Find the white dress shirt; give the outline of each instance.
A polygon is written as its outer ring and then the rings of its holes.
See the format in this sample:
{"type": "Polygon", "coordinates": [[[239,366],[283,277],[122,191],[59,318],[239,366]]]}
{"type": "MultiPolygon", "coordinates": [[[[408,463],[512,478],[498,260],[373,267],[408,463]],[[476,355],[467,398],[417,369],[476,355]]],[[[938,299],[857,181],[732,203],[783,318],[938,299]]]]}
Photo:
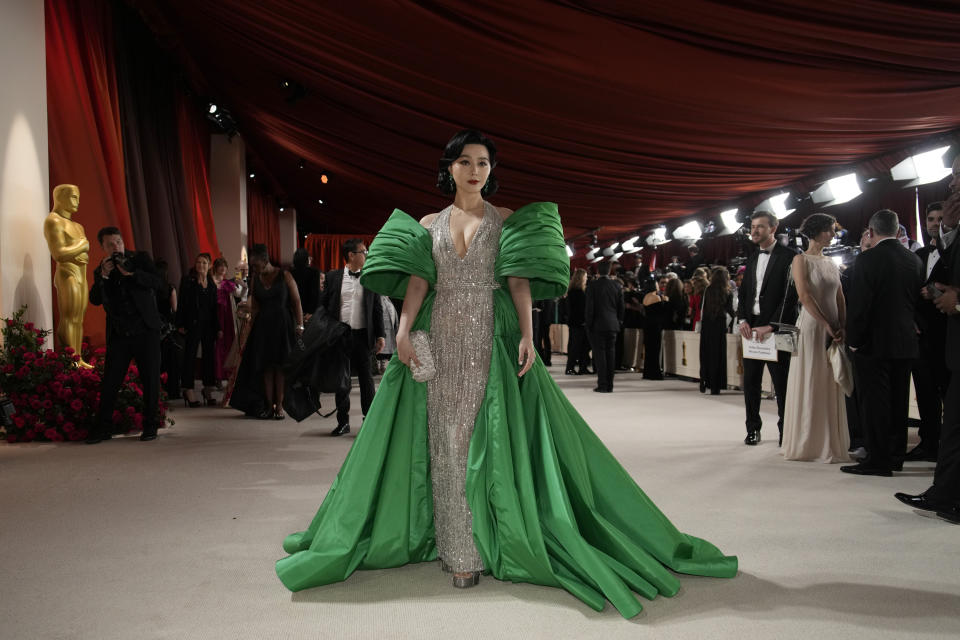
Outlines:
{"type": "Polygon", "coordinates": [[[932,271],[939,260],[940,254],[937,248],[935,248],[927,255],[926,266],[926,279],[929,279],[932,271]]]}
{"type": "Polygon", "coordinates": [[[344,266],[341,288],[340,321],[349,324],[352,329],[357,330],[366,328],[363,300],[364,290],[358,278],[351,276],[349,268],[344,266]]]}
{"type": "MultiPolygon", "coordinates": [[[[755,316],[760,314],[760,294],[765,274],[770,258],[770,254],[759,253],[758,257],[755,275],[755,280],[756,284],[755,291],[755,296],[752,308],[752,312],[755,316]]],[[[776,240],[768,247],[760,249],[764,251],[771,251],[776,245],[776,240]]]]}

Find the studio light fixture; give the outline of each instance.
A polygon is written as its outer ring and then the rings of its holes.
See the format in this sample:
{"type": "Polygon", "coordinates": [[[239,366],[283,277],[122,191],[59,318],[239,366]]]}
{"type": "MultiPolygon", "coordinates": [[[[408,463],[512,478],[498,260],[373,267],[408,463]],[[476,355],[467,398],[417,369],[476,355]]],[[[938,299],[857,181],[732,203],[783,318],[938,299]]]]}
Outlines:
{"type": "Polygon", "coordinates": [[[779,219],[784,218],[794,211],[792,208],[788,209],[786,205],[786,201],[790,196],[789,192],[784,192],[770,197],[759,204],[754,208],[754,212],[763,211],[767,211],[772,213],[779,219]]]}
{"type": "Polygon", "coordinates": [[[218,110],[218,106],[214,103],[210,102],[208,106],[208,115],[212,115],[216,114],[218,110]]]}
{"type": "Polygon", "coordinates": [[[695,220],[686,223],[675,229],[672,234],[675,240],[690,240],[694,241],[699,240],[702,236],[702,229],[699,223],[695,220]]]}
{"type": "Polygon", "coordinates": [[[322,205],[323,203],[324,205],[324,201],[322,199],[318,199],[318,203],[322,205]]]}
{"type": "Polygon", "coordinates": [[[859,196],[862,192],[858,183],[856,173],[850,173],[828,180],[811,193],[811,197],[815,203],[825,206],[832,206],[845,203],[859,196]]]}
{"type": "Polygon", "coordinates": [[[568,257],[572,258],[575,254],[574,250],[572,246],[572,243],[568,243],[567,245],[566,243],[566,250],[568,257]]]}
{"type": "Polygon", "coordinates": [[[253,171],[249,172],[248,176],[250,179],[254,179],[256,176],[256,175],[253,171]]]}
{"type": "Polygon", "coordinates": [[[638,252],[642,249],[634,244],[639,240],[640,236],[634,236],[622,243],[621,247],[625,253],[629,254],[638,252]]]}
{"type": "Polygon", "coordinates": [[[596,257],[599,250],[597,247],[591,247],[587,253],[585,257],[587,261],[593,261],[596,257]]]}
{"type": "Polygon", "coordinates": [[[951,173],[951,169],[945,165],[943,156],[950,147],[944,146],[936,149],[909,157],[891,168],[891,176],[895,181],[910,180],[904,187],[912,187],[939,181],[951,173]]]}
{"type": "Polygon", "coordinates": [[[603,250],[602,254],[606,257],[612,257],[616,252],[617,246],[618,248],[619,242],[613,242],[613,243],[603,250]]]}
{"type": "Polygon", "coordinates": [[[720,215],[721,220],[724,226],[724,233],[728,234],[736,232],[743,224],[737,219],[738,209],[734,208],[721,212],[720,215]]]}
{"type": "Polygon", "coordinates": [[[651,246],[656,246],[667,242],[667,231],[665,226],[659,226],[654,229],[650,236],[649,235],[646,239],[647,244],[651,246]]]}

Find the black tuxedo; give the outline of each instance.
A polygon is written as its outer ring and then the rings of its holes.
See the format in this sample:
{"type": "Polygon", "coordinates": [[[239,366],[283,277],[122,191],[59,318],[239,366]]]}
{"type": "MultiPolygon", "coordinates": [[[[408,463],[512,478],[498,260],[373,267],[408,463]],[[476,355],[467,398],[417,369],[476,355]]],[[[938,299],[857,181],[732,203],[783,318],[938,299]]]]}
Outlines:
{"type": "MultiPolygon", "coordinates": [[[[795,288],[788,284],[791,266],[797,252],[778,243],[773,246],[759,289],[759,314],[754,314],[753,309],[757,291],[756,272],[760,250],[754,252],[747,261],[739,295],[737,315],[739,321],[746,321],[751,328],[762,327],[780,322],[788,324],[795,323],[797,315],[797,296],[795,288]]],[[[786,392],[791,354],[780,350],[777,363],[743,358],[743,386],[746,415],[745,422],[747,433],[758,432],[762,426],[760,415],[762,377],[765,364],[770,373],[776,394],[778,413],[778,429],[782,437],[786,392]]]]}
{"type": "MultiPolygon", "coordinates": [[[[919,434],[923,450],[935,457],[939,446],[944,398],[949,384],[950,374],[946,366],[945,348],[947,317],[937,309],[933,302],[920,297],[917,301],[915,320],[919,333],[919,356],[913,365],[912,372],[920,417],[919,434]]],[[[944,257],[940,256],[923,285],[936,282],[945,283],[949,278],[944,257]]],[[[916,253],[925,272],[928,258],[936,248],[928,245],[919,249],[916,253]]]]}
{"type": "Polygon", "coordinates": [[[894,459],[905,454],[911,364],[919,354],[914,314],[924,276],[920,259],[894,239],[886,239],[860,255],[850,285],[846,330],[848,345],[854,350],[855,378],[861,402],[861,416],[868,456],[864,464],[889,471],[895,463],[894,459]]]}
{"type": "Polygon", "coordinates": [[[619,282],[609,277],[600,277],[588,284],[586,291],[585,316],[585,325],[591,337],[594,355],[594,363],[598,378],[598,389],[612,391],[615,365],[615,354],[616,338],[623,320],[625,307],[622,288],[619,282]]]}
{"type": "MultiPolygon", "coordinates": [[[[960,314],[947,315],[946,342],[945,350],[947,366],[950,372],[950,383],[945,397],[943,421],[939,451],[933,487],[926,493],[931,500],[947,504],[960,505],[960,314]]],[[[960,248],[956,240],[941,256],[941,261],[945,261],[946,284],[960,287],[960,248]]]]}
{"type": "Polygon", "coordinates": [[[89,303],[103,306],[106,312],[106,350],[96,426],[90,436],[92,442],[110,434],[112,430],[112,416],[117,395],[125,377],[131,359],[136,362],[143,389],[144,413],[143,434],[155,436],[158,426],[160,363],[160,317],[155,297],[161,281],[150,255],[142,251],[128,251],[124,254],[135,267],[131,275],[125,277],[115,268],[105,279],[99,266],[94,270],[94,283],[89,293],[89,303]]]}
{"type": "MultiPolygon", "coordinates": [[[[380,296],[369,289],[364,288],[363,297],[365,329],[351,330],[349,344],[349,359],[352,371],[357,376],[361,394],[361,406],[364,417],[372,402],[375,391],[372,374],[371,359],[377,339],[385,337],[382,308],[380,296]]],[[[329,318],[340,321],[342,297],[341,292],[345,270],[341,268],[327,272],[325,279],[325,287],[318,300],[317,312],[323,309],[329,318]]],[[[336,392],[336,400],[338,425],[348,424],[350,405],[350,386],[336,392]]],[[[348,372],[346,379],[350,380],[348,372]]]]}

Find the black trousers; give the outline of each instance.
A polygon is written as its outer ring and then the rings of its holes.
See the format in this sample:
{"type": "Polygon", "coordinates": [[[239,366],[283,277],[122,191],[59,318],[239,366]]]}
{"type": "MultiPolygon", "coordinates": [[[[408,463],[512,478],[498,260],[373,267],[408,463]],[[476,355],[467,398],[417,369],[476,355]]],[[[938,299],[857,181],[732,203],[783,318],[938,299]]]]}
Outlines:
{"type": "Polygon", "coordinates": [[[185,344],[181,370],[181,388],[186,389],[193,389],[195,381],[196,361],[198,347],[202,347],[201,360],[201,373],[203,385],[210,388],[216,384],[215,375],[215,349],[216,335],[213,331],[196,329],[187,333],[184,340],[185,344]]]}
{"type": "Polygon", "coordinates": [[[934,501],[950,504],[960,504],[960,372],[953,370],[946,396],[940,446],[934,478],[934,484],[928,492],[928,496],[934,501]]]}
{"type": "Polygon", "coordinates": [[[855,383],[858,388],[861,402],[860,411],[869,465],[883,469],[891,469],[895,458],[902,458],[906,450],[907,435],[905,426],[908,418],[909,388],[912,359],[886,359],[873,357],[855,352],[855,383]]]}
{"type": "Polygon", "coordinates": [[[566,370],[579,370],[580,373],[585,373],[589,366],[589,351],[590,347],[585,327],[583,325],[577,326],[568,325],[569,329],[566,370]]]}
{"type": "Polygon", "coordinates": [[[148,330],[128,337],[115,334],[108,337],[104,364],[104,371],[100,391],[100,401],[95,428],[96,432],[89,435],[102,437],[113,432],[112,419],[116,399],[127,372],[131,359],[136,363],[143,388],[143,434],[156,434],[158,427],[160,379],[160,343],[159,330],[148,330]]]}
{"type": "Polygon", "coordinates": [[[550,324],[542,321],[533,327],[534,331],[534,346],[544,364],[550,367],[552,355],[552,347],[550,335],[550,324]]]}
{"type": "Polygon", "coordinates": [[[950,373],[945,364],[943,343],[936,349],[925,349],[921,343],[921,355],[913,364],[912,373],[920,418],[919,434],[921,443],[926,450],[935,454],[938,450],[941,433],[941,425],[943,418],[944,402],[950,380],[950,373]]]}
{"type": "Polygon", "coordinates": [[[790,352],[778,351],[778,361],[774,362],[743,358],[743,388],[746,413],[746,429],[747,433],[761,430],[762,424],[760,412],[763,369],[766,367],[770,373],[776,395],[778,414],[778,431],[782,437],[787,383],[791,356],[790,352]]]}
{"type": "MultiPolygon", "coordinates": [[[[351,330],[349,359],[352,374],[357,376],[361,394],[361,403],[362,415],[366,415],[373,400],[375,390],[372,373],[371,362],[371,349],[368,343],[367,329],[351,330]]],[[[338,425],[347,424],[349,420],[350,402],[350,386],[345,389],[342,389],[335,394],[338,425]]]]}
{"type": "Polygon", "coordinates": [[[595,369],[598,377],[598,388],[605,390],[612,390],[615,365],[615,347],[617,335],[617,331],[593,331],[591,335],[591,342],[593,349],[595,369]]]}

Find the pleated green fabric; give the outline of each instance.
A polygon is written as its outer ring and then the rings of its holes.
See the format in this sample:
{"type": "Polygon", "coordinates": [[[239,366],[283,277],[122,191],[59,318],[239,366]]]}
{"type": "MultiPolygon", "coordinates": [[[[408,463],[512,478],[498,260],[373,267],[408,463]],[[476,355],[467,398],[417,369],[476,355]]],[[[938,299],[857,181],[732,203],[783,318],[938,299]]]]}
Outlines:
{"type": "MultiPolygon", "coordinates": [[[[737,557],[726,556],[709,542],[678,531],[643,492],[572,407],[539,359],[523,378],[518,378],[517,354],[520,336],[517,315],[506,286],[494,292],[494,343],[486,394],[477,417],[468,460],[466,491],[473,518],[473,537],[486,567],[495,578],[564,588],[597,611],[609,600],[625,618],[643,610],[636,594],[651,600],[658,594],[673,596],[680,587],[674,572],[728,578],[737,574],[737,557]]],[[[293,591],[345,580],[355,569],[385,568],[435,559],[425,384],[413,381],[408,368],[392,358],[363,426],[335,481],[307,530],[287,537],[283,549],[290,555],[276,562],[278,577],[293,591]]],[[[560,296],[568,284],[569,268],[557,206],[551,203],[536,203],[520,208],[504,222],[495,273],[501,281],[510,276],[528,278],[535,299],[560,296]]],[[[430,233],[412,218],[397,209],[373,242],[361,281],[374,291],[401,298],[412,273],[432,284],[414,326],[428,330],[436,280],[430,233]]]]}

